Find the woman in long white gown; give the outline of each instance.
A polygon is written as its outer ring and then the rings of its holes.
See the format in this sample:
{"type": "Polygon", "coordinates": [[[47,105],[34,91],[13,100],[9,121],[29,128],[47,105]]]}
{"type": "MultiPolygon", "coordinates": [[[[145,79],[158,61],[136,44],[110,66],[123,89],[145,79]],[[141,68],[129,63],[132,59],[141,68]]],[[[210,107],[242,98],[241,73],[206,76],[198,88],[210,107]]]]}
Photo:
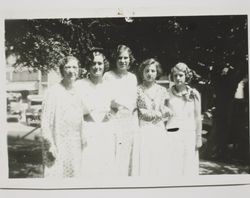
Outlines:
{"type": "Polygon", "coordinates": [[[176,142],[176,150],[178,150],[172,158],[171,163],[173,163],[173,168],[177,162],[180,166],[179,174],[186,176],[194,176],[199,174],[199,162],[198,149],[202,146],[201,129],[202,131],[201,114],[201,100],[199,92],[195,89],[186,84],[191,80],[191,71],[185,63],[178,63],[172,68],[171,73],[171,77],[175,84],[169,89],[170,96],[169,103],[169,107],[173,113],[172,116],[168,122],[167,127],[169,129],[176,129],[176,132],[172,133],[174,135],[178,138],[176,142]],[[178,162],[176,161],[178,158],[178,162]]]}
{"type": "MultiPolygon", "coordinates": [[[[137,140],[135,145],[137,145],[138,153],[134,149],[134,155],[139,155],[139,163],[138,167],[140,176],[150,176],[152,177],[167,176],[169,172],[168,166],[169,162],[169,154],[170,142],[168,140],[164,123],[168,119],[170,112],[165,101],[169,99],[169,95],[165,87],[160,85],[156,84],[156,79],[162,74],[162,70],[159,62],[152,58],[144,61],[140,66],[140,74],[143,81],[138,87],[137,93],[138,93],[137,101],[137,105],[139,117],[140,132],[137,140]]],[[[134,156],[134,163],[136,164],[136,159],[134,156]]]]}
{"type": "Polygon", "coordinates": [[[131,175],[131,160],[133,145],[133,135],[137,130],[138,124],[138,120],[136,110],[136,95],[137,79],[135,75],[129,71],[130,68],[134,61],[134,57],[133,56],[130,48],[124,45],[119,45],[116,51],[114,58],[116,62],[111,71],[104,73],[104,80],[110,84],[110,92],[112,92],[113,99],[112,102],[112,108],[115,112],[114,119],[113,123],[115,128],[116,134],[116,166],[117,176],[127,176],[131,175]]]}
{"type": "Polygon", "coordinates": [[[103,53],[99,50],[94,50],[88,55],[87,60],[87,69],[89,73],[89,78],[80,80],[77,83],[78,90],[81,94],[84,105],[84,119],[85,123],[84,128],[84,134],[86,138],[86,146],[83,151],[82,168],[82,178],[108,177],[114,177],[115,143],[114,132],[112,129],[112,124],[110,120],[111,116],[111,99],[112,97],[109,92],[110,87],[108,83],[103,81],[103,73],[109,68],[109,64],[106,58],[103,53]]]}
{"type": "Polygon", "coordinates": [[[83,120],[82,103],[78,94],[75,88],[75,80],[77,79],[79,71],[79,62],[74,56],[67,56],[60,61],[60,71],[63,78],[61,82],[55,85],[48,90],[43,102],[41,126],[43,139],[44,139],[43,151],[44,163],[44,178],[50,178],[52,177],[57,178],[76,177],[80,176],[81,168],[81,156],[84,139],[82,135],[83,120]]]}

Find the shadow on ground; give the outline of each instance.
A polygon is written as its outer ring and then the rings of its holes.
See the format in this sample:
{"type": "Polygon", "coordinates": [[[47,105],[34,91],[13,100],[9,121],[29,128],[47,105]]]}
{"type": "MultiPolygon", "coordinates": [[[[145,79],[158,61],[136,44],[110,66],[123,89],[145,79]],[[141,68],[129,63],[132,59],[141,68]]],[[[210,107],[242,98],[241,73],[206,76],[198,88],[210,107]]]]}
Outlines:
{"type": "MultiPolygon", "coordinates": [[[[39,178],[43,177],[42,153],[41,145],[41,141],[37,140],[36,141],[32,140],[25,139],[13,137],[8,137],[8,144],[9,166],[9,178],[39,178]]],[[[250,164],[245,161],[240,161],[226,160],[222,161],[210,160],[206,160],[202,159],[204,160],[200,160],[200,175],[209,175],[232,174],[250,174],[250,164]]]]}
{"type": "Polygon", "coordinates": [[[249,174],[250,172],[250,166],[248,165],[243,165],[239,163],[232,164],[224,162],[208,161],[201,160],[200,163],[200,174],[203,175],[208,175],[225,174],[249,174]]]}

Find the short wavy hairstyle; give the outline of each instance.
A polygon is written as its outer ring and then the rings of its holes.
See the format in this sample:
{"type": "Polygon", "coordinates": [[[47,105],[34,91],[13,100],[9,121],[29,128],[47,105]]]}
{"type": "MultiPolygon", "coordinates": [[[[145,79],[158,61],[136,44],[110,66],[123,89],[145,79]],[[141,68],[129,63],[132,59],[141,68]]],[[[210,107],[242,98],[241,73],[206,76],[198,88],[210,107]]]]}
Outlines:
{"type": "Polygon", "coordinates": [[[170,77],[171,81],[174,81],[174,74],[176,71],[180,71],[184,73],[185,75],[186,84],[187,83],[189,84],[191,81],[193,77],[193,75],[192,70],[187,66],[188,65],[182,62],[180,62],[176,64],[171,70],[170,77]]]}
{"type": "Polygon", "coordinates": [[[65,56],[59,60],[59,70],[62,77],[64,77],[64,71],[63,73],[64,69],[64,66],[71,60],[76,60],[79,67],[79,68],[81,67],[79,59],[72,55],[67,55],[69,56],[65,56]]]}
{"type": "Polygon", "coordinates": [[[123,51],[127,51],[129,55],[130,62],[128,70],[131,70],[135,63],[135,59],[133,55],[132,50],[130,49],[131,48],[125,45],[118,45],[116,51],[113,52],[112,56],[113,62],[111,66],[111,70],[117,69],[116,68],[116,63],[118,59],[118,58],[123,51]]]}
{"type": "Polygon", "coordinates": [[[158,79],[162,76],[163,72],[161,65],[157,60],[153,58],[148,58],[150,59],[147,59],[140,64],[139,69],[139,76],[141,81],[145,80],[144,79],[143,74],[144,69],[148,66],[151,65],[155,65],[156,67],[157,75],[156,79],[158,79]]]}
{"type": "Polygon", "coordinates": [[[101,50],[95,50],[93,51],[92,51],[89,53],[88,54],[86,57],[86,62],[85,60],[86,68],[86,69],[89,73],[90,68],[93,64],[94,58],[95,56],[99,56],[99,55],[103,57],[104,63],[104,72],[108,71],[110,66],[109,62],[105,55],[104,54],[101,50]]]}

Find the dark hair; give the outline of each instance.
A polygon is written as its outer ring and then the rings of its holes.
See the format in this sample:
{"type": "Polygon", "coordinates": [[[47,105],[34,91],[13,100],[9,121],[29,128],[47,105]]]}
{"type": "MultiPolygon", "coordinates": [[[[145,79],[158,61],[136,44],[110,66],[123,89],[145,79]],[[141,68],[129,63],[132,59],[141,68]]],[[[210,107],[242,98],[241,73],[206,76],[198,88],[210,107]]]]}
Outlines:
{"type": "Polygon", "coordinates": [[[173,75],[175,71],[180,71],[184,73],[185,75],[186,83],[190,83],[192,79],[193,75],[192,71],[185,63],[181,62],[177,63],[171,70],[170,77],[171,81],[174,81],[173,75]]]}
{"type": "Polygon", "coordinates": [[[128,70],[131,70],[135,63],[135,59],[132,53],[132,51],[128,46],[124,45],[118,45],[116,51],[113,52],[112,57],[113,61],[114,61],[111,66],[112,71],[113,70],[116,69],[116,62],[121,53],[121,52],[126,51],[128,52],[130,61],[128,70]]]}
{"type": "Polygon", "coordinates": [[[59,60],[59,64],[57,65],[59,65],[59,69],[60,73],[62,76],[63,77],[64,77],[63,70],[64,70],[64,66],[71,60],[76,60],[78,64],[78,65],[80,69],[80,62],[79,61],[75,56],[69,55],[70,56],[65,56],[59,60]]]}
{"type": "Polygon", "coordinates": [[[155,65],[156,67],[157,75],[156,79],[160,79],[158,78],[161,77],[163,73],[161,65],[156,59],[152,58],[148,59],[147,59],[140,64],[139,69],[139,76],[141,81],[145,80],[143,78],[143,72],[146,67],[150,65],[155,65]]]}
{"type": "Polygon", "coordinates": [[[87,71],[89,71],[91,66],[93,65],[93,61],[95,56],[101,55],[103,57],[104,65],[104,72],[108,71],[109,69],[109,62],[104,54],[101,50],[93,50],[89,53],[88,54],[86,58],[86,67],[87,71]]]}

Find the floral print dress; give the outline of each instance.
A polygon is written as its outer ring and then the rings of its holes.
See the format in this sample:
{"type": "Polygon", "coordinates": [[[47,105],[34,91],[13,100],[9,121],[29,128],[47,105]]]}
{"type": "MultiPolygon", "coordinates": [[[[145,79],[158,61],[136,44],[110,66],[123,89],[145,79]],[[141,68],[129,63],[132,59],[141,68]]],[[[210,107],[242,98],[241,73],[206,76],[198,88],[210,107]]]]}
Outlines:
{"type": "Polygon", "coordinates": [[[168,149],[169,143],[166,132],[165,127],[164,121],[167,121],[169,111],[166,105],[169,98],[169,95],[166,89],[160,85],[155,84],[151,90],[153,90],[151,95],[147,93],[147,89],[142,85],[138,85],[137,95],[137,104],[139,119],[140,131],[136,139],[137,147],[134,151],[134,165],[137,169],[138,174],[141,176],[148,176],[152,177],[161,176],[166,176],[169,171],[167,167],[168,163],[168,159],[169,153],[168,149]]]}
{"type": "Polygon", "coordinates": [[[56,178],[79,177],[81,172],[81,166],[82,146],[84,141],[83,134],[83,118],[82,103],[80,97],[75,89],[68,90],[60,83],[50,88],[47,93],[43,102],[42,115],[42,120],[41,125],[44,142],[43,156],[44,160],[44,178],[56,178]],[[52,151],[55,157],[52,157],[48,151],[52,151]]]}

